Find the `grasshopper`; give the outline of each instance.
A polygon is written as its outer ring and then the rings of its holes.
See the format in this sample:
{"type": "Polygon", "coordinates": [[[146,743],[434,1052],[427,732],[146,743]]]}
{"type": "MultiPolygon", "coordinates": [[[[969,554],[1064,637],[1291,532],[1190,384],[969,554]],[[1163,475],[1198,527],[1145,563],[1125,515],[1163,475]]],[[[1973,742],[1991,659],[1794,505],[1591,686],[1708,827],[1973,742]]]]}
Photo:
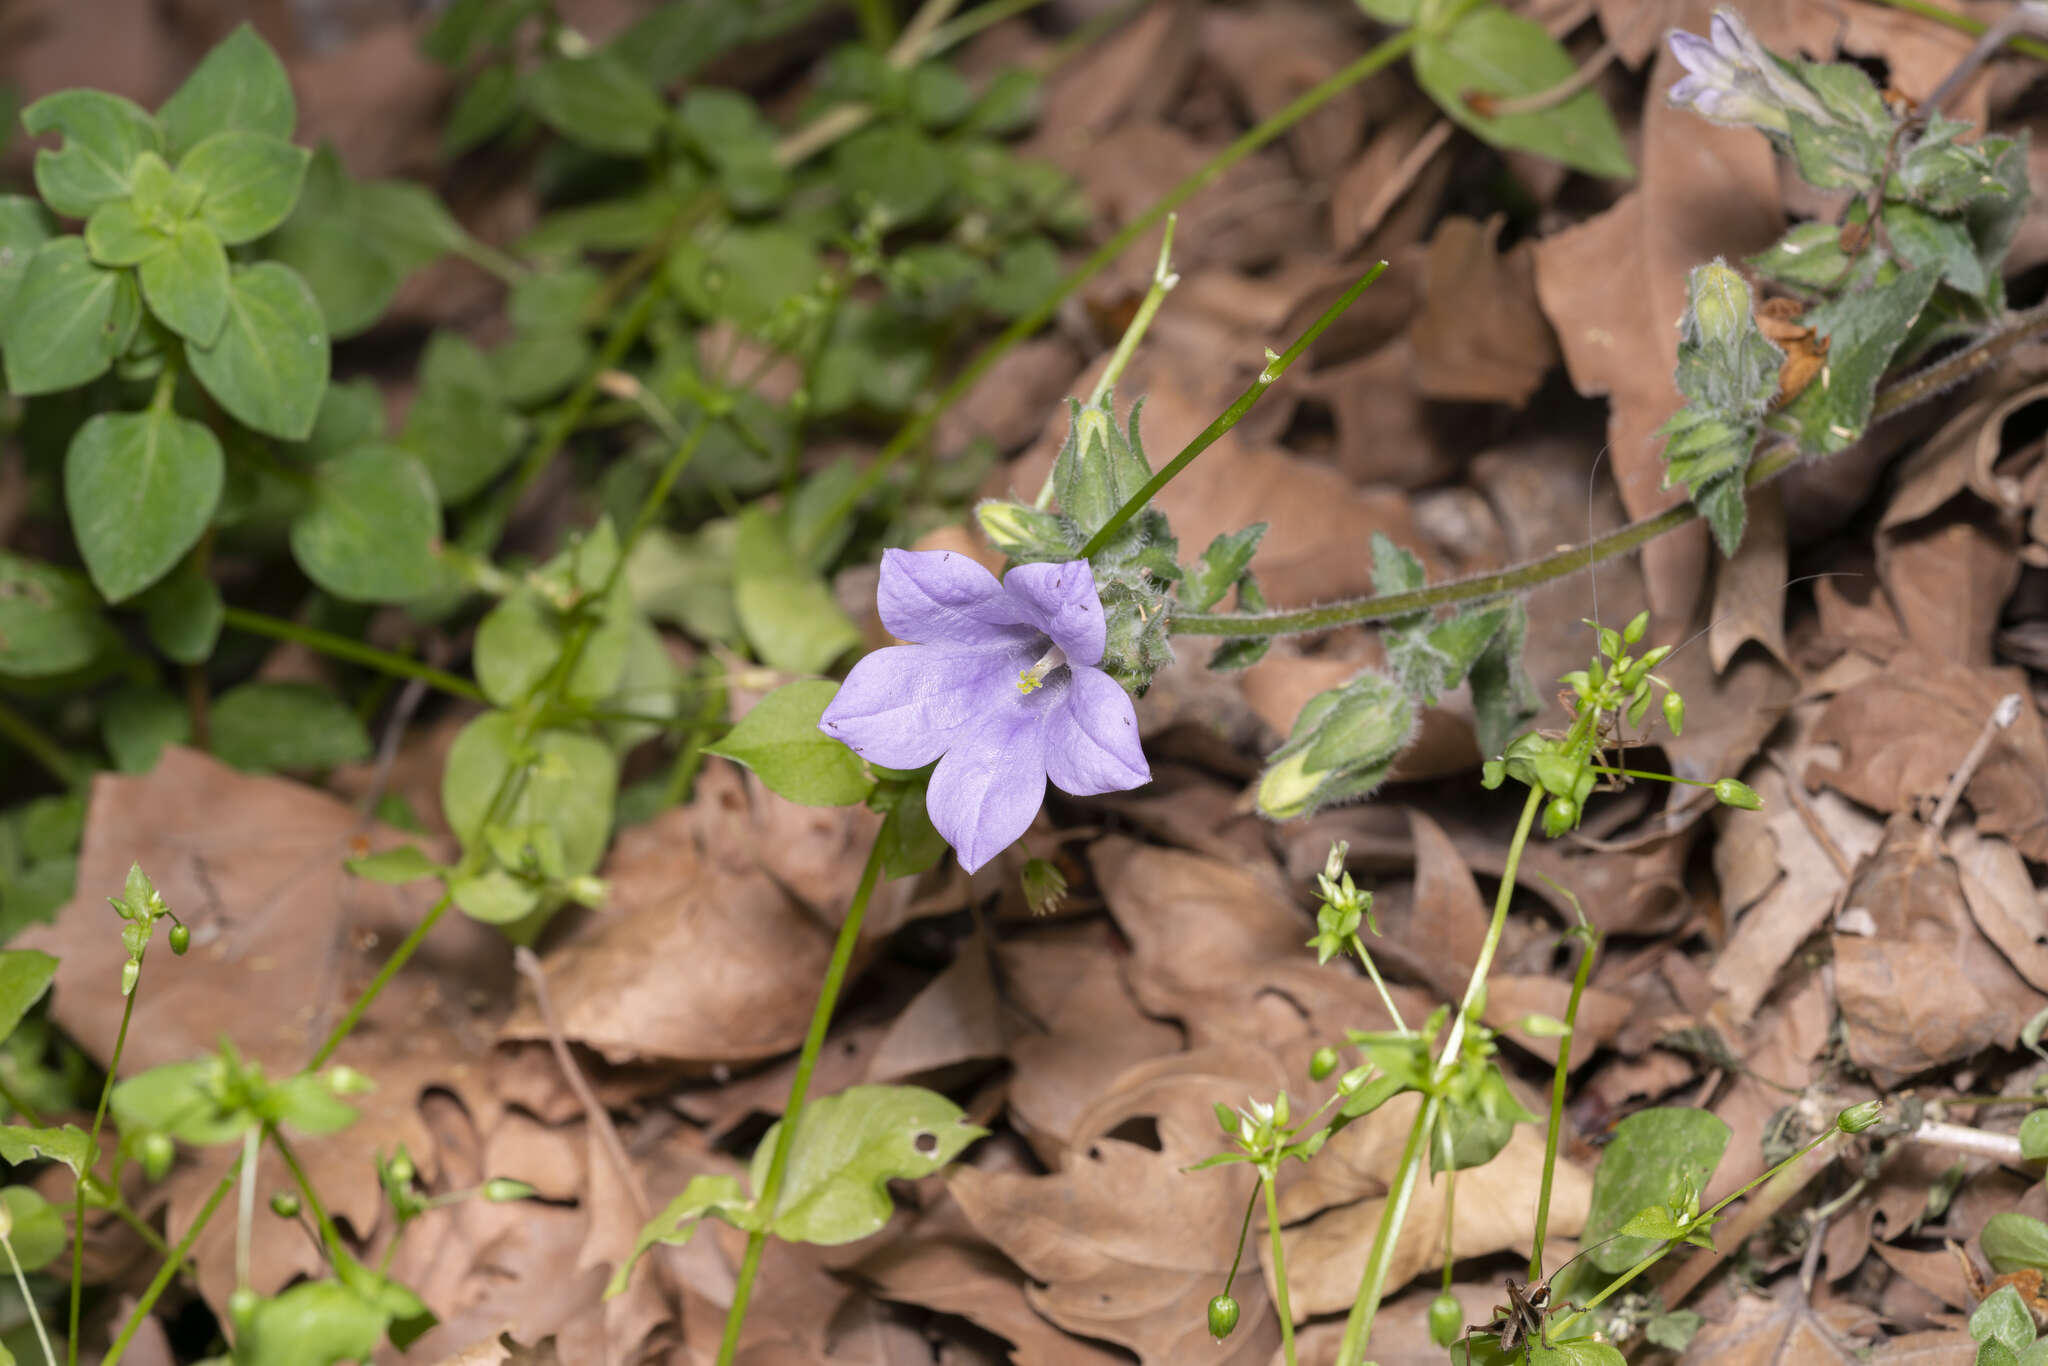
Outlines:
{"type": "Polygon", "coordinates": [[[1485,1325],[1467,1325],[1464,1342],[1466,1363],[1472,1362],[1470,1339],[1474,1333],[1496,1336],[1499,1351],[1510,1360],[1520,1357],[1526,1360],[1531,1345],[1537,1342],[1548,1348],[1547,1325],[1551,1313],[1580,1308],[1568,1302],[1552,1304],[1551,1281],[1575,1261],[1615,1238],[1611,1237],[1580,1250],[1548,1276],[1533,1283],[1518,1282],[1510,1276],[1504,1283],[1509,1304],[1494,1306],[1494,1319],[1485,1325]]]}

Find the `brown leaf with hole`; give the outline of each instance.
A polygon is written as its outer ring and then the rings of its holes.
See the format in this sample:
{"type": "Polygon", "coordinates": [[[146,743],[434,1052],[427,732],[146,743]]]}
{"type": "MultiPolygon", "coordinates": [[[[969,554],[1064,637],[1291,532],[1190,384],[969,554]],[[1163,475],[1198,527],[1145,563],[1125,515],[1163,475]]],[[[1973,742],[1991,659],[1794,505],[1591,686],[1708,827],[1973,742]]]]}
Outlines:
{"type": "Polygon", "coordinates": [[[1414,386],[1422,395],[1436,400],[1503,403],[1518,408],[1527,403],[1560,358],[1557,341],[1538,303],[1535,287],[1535,244],[1525,241],[1502,253],[1497,244],[1506,217],[1497,213],[1483,224],[1469,218],[1449,217],[1439,224],[1429,246],[1424,309],[1409,331],[1414,353],[1414,386]]]}
{"type": "MultiPolygon", "coordinates": [[[[1894,655],[1884,671],[1836,696],[1822,717],[1813,740],[1840,746],[1843,760],[1835,769],[1814,762],[1805,770],[1808,784],[1825,783],[1862,804],[1890,813],[1939,796],[2000,699],[2011,693],[2031,696],[2026,674],[2014,669],[1973,669],[1910,649],[1894,655]]],[[[2038,711],[2031,704],[2023,706],[2014,725],[1998,733],[1965,791],[1980,832],[2004,836],[2032,860],[2048,862],[2048,743],[2038,711]]]]}

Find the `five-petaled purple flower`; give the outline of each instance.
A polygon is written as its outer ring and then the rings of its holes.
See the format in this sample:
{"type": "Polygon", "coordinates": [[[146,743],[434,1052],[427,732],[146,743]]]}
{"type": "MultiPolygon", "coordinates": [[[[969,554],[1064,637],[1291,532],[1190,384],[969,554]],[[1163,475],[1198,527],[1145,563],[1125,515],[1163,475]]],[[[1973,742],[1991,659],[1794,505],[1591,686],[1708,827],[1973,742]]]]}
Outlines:
{"type": "Polygon", "coordinates": [[[1106,619],[1086,560],[1013,567],[1001,583],[981,565],[958,552],[889,550],[883,556],[878,592],[880,619],[893,636],[918,643],[881,648],[859,661],[820,718],[819,728],[871,761],[890,768],[915,769],[939,760],[926,797],[932,822],[971,873],[1022,836],[1043,803],[1046,779],[1074,796],[1136,788],[1150,779],[1130,697],[1099,665],[1106,643],[1106,619]]]}

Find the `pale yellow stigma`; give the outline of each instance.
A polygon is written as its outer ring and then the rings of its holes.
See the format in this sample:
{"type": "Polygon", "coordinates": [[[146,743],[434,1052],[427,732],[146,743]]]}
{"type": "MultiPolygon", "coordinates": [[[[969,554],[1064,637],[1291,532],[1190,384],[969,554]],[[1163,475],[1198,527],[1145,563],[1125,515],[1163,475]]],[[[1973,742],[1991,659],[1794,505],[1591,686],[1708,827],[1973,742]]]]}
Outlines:
{"type": "Polygon", "coordinates": [[[1036,661],[1028,668],[1020,673],[1018,685],[1020,693],[1029,695],[1043,685],[1043,681],[1049,673],[1067,662],[1064,651],[1055,643],[1036,661]]]}

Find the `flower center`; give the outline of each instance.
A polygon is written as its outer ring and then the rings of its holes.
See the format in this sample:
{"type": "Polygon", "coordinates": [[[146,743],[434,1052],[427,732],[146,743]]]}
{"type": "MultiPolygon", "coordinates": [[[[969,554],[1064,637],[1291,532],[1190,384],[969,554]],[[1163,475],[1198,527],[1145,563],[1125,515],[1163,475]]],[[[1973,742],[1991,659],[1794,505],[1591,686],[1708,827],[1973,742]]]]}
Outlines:
{"type": "Polygon", "coordinates": [[[1054,644],[1028,668],[1020,673],[1018,688],[1022,694],[1029,695],[1040,687],[1049,673],[1067,663],[1067,658],[1058,644],[1054,644]]]}

